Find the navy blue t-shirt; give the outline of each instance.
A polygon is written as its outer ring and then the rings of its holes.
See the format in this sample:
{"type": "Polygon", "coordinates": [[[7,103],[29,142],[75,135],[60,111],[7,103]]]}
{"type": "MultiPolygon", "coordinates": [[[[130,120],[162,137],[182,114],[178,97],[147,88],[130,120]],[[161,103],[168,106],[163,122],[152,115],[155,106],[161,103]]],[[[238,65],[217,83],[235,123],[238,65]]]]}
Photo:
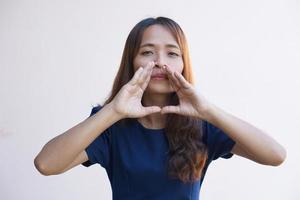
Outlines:
{"type": "MultiPolygon", "coordinates": [[[[167,158],[168,144],[167,139],[164,133],[164,129],[150,129],[146,128],[135,119],[133,122],[126,126],[117,122],[108,128],[95,139],[85,150],[88,156],[89,160],[81,164],[87,167],[97,163],[101,165],[106,171],[111,184],[113,200],[164,200],[168,199],[177,200],[199,200],[199,192],[207,169],[210,162],[221,157],[227,159],[233,156],[231,152],[235,142],[220,129],[205,121],[203,125],[204,131],[203,142],[208,146],[208,159],[206,163],[202,177],[199,181],[192,183],[185,183],[177,179],[172,179],[167,176],[167,158]]],[[[90,117],[102,108],[102,107],[100,105],[93,107],[90,117]]]]}

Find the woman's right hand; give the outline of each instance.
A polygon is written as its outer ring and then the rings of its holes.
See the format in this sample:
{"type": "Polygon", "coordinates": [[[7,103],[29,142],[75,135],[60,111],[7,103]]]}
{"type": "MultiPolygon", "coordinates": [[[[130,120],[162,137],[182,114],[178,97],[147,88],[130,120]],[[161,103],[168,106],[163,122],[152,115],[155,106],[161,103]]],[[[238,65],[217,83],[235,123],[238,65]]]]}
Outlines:
{"type": "Polygon", "coordinates": [[[128,83],[123,86],[111,102],[112,107],[116,113],[121,115],[123,119],[124,118],[137,118],[145,116],[154,113],[160,112],[161,108],[157,106],[144,107],[141,103],[141,100],[144,92],[147,87],[149,82],[151,78],[152,71],[155,64],[152,60],[146,67],[140,67],[135,73],[132,79],[128,83]]]}

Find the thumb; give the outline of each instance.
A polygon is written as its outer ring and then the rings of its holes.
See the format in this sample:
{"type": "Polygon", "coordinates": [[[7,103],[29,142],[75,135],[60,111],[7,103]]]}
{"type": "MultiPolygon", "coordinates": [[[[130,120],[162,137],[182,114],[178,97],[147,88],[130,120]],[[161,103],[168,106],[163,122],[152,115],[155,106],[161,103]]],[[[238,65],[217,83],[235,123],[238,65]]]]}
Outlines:
{"type": "Polygon", "coordinates": [[[161,110],[161,108],[157,106],[151,106],[149,107],[144,107],[144,113],[147,115],[154,113],[160,112],[161,110]]]}
{"type": "Polygon", "coordinates": [[[161,113],[161,114],[170,113],[174,113],[179,114],[180,112],[179,106],[166,106],[162,108],[161,113]]]}

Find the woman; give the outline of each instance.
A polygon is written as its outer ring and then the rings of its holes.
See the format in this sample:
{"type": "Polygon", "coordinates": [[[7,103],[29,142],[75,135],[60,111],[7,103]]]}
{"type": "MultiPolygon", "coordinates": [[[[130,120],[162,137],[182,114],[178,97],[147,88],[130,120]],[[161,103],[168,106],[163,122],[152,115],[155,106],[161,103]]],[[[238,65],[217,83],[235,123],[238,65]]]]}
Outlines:
{"type": "Polygon", "coordinates": [[[36,168],[44,175],[60,174],[80,164],[87,167],[97,163],[106,169],[113,190],[113,199],[173,199],[198,199],[201,185],[207,169],[210,163],[220,157],[228,159],[234,154],[247,158],[261,164],[277,166],[283,162],[286,156],[286,150],[272,138],[257,128],[217,107],[196,91],[193,85],[193,77],[186,38],[180,26],[173,20],[163,17],[148,18],[141,21],[134,27],[127,38],[119,70],[115,79],[112,91],[109,97],[102,106],[98,105],[93,108],[90,117],[48,142],[34,160],[36,168]]]}

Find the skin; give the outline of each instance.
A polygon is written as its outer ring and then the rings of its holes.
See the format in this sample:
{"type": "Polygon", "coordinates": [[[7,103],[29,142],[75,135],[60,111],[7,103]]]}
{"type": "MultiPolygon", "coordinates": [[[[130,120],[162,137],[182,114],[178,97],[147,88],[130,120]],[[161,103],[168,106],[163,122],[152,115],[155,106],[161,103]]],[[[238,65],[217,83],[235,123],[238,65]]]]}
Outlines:
{"type": "Polygon", "coordinates": [[[124,118],[136,118],[146,127],[155,129],[165,127],[165,113],[172,113],[195,117],[209,122],[221,129],[236,142],[231,152],[235,154],[264,165],[278,166],[286,159],[286,149],[262,130],[241,119],[230,114],[208,101],[203,95],[198,93],[194,88],[181,74],[184,67],[181,56],[173,57],[176,50],[179,56],[178,50],[174,47],[170,48],[165,45],[169,44],[178,45],[168,30],[159,25],[149,26],[143,34],[142,44],[151,43],[154,45],[146,48],[153,53],[140,54],[146,50],[142,47],[134,60],[134,65],[135,73],[132,79],[128,83],[123,86],[113,100],[102,108],[99,112],[54,138],[47,143],[36,157],[34,163],[39,172],[44,175],[52,175],[62,173],[88,160],[85,148],[106,129],[116,122],[124,118]],[[175,106],[171,106],[167,104],[171,92],[176,91],[179,98],[179,105],[175,106]],[[151,75],[159,72],[163,72],[167,74],[166,80],[159,80],[151,79],[151,75]]]}
{"type": "Polygon", "coordinates": [[[205,109],[206,103],[205,98],[199,95],[195,95],[194,89],[191,84],[186,85],[182,74],[184,67],[182,55],[179,45],[168,29],[160,25],[152,25],[146,29],[143,35],[139,51],[134,60],[134,70],[137,71],[139,67],[144,66],[151,65],[152,69],[151,74],[162,73],[167,74],[167,79],[161,80],[150,79],[147,88],[145,89],[142,101],[144,106],[159,106],[162,110],[158,113],[154,113],[137,119],[138,121],[146,127],[154,129],[163,128],[165,125],[166,113],[171,112],[183,115],[187,115],[197,117],[199,117],[198,113],[205,109]],[[180,106],[168,106],[170,93],[176,91],[180,101],[180,106]],[[180,86],[182,82],[184,87],[180,86]],[[199,105],[199,101],[203,103],[199,105]],[[152,61],[154,64],[150,65],[152,61]]]}
{"type": "MultiPolygon", "coordinates": [[[[171,113],[195,117],[209,122],[216,126],[228,134],[236,143],[231,152],[234,154],[244,157],[260,164],[276,166],[280,165],[286,159],[286,151],[284,147],[262,130],[241,119],[230,114],[210,102],[201,94],[197,93],[192,85],[186,81],[182,75],[183,66],[182,57],[172,57],[170,53],[177,48],[167,48],[166,45],[171,44],[178,45],[172,35],[163,26],[157,25],[149,26],[144,33],[141,46],[148,43],[152,43],[154,45],[141,48],[134,60],[134,68],[136,73],[132,80],[128,85],[124,87],[127,95],[124,99],[118,98],[113,103],[117,113],[123,114],[128,117],[133,117],[138,118],[139,122],[148,128],[162,128],[165,124],[165,118],[164,114],[171,113]],[[171,106],[167,105],[169,95],[171,91],[176,91],[180,102],[179,106],[171,106]],[[151,80],[151,74],[160,70],[165,72],[168,76],[168,80],[160,81],[151,80]],[[126,99],[135,99],[131,103],[126,104],[126,99]]],[[[124,93],[121,88],[120,93],[124,93]]]]}
{"type": "MultiPolygon", "coordinates": [[[[134,60],[134,70],[137,71],[139,67],[143,66],[147,66],[150,62],[154,61],[154,65],[152,70],[152,74],[159,73],[166,73],[163,67],[166,65],[170,66],[169,68],[171,72],[177,72],[181,74],[183,70],[184,66],[179,46],[172,34],[164,27],[160,25],[152,25],[146,29],[143,35],[139,51],[134,60]]],[[[161,107],[166,106],[169,99],[170,93],[174,91],[174,89],[171,85],[168,79],[162,80],[158,80],[150,79],[148,86],[145,91],[142,101],[144,106],[150,106],[155,105],[161,107]]],[[[163,128],[165,125],[165,115],[159,113],[155,113],[138,119],[140,123],[146,127],[154,129],[159,128],[163,128]]]]}

